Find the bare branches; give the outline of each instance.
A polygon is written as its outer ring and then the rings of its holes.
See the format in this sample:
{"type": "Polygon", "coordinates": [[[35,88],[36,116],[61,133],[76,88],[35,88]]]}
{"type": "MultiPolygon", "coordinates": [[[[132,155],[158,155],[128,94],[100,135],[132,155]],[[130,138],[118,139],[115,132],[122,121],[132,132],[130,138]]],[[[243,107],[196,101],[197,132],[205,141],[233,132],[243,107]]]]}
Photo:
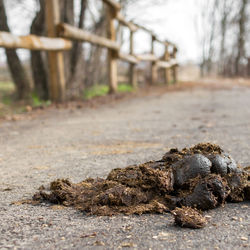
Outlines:
{"type": "Polygon", "coordinates": [[[202,2],[200,16],[200,35],[201,57],[202,57],[201,64],[201,72],[207,74],[218,70],[218,73],[225,75],[244,75],[246,70],[247,48],[246,50],[247,35],[246,28],[248,24],[247,15],[248,7],[247,9],[248,0],[241,0],[236,2],[232,0],[211,0],[202,2]]]}

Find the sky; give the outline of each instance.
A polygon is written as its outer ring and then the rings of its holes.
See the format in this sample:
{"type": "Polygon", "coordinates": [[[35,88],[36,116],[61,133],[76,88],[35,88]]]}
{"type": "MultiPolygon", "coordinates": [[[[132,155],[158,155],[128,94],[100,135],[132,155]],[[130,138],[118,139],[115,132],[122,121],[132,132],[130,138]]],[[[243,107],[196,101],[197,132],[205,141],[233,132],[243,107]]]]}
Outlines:
{"type": "MultiPolygon", "coordinates": [[[[136,4],[136,3],[129,8],[127,19],[132,19],[136,22],[154,31],[159,38],[163,40],[167,39],[177,44],[178,50],[178,58],[181,63],[189,61],[199,62],[199,54],[200,54],[195,26],[195,17],[197,14],[197,2],[202,0],[167,0],[162,5],[153,5],[149,8],[144,8],[143,0],[136,4]]],[[[8,22],[13,34],[24,35],[29,33],[29,27],[34,14],[32,10],[36,9],[35,2],[32,0],[24,0],[25,6],[21,8],[23,9],[11,8],[11,2],[8,2],[8,22]],[[21,12],[23,16],[19,16],[21,12]]],[[[150,36],[144,32],[138,31],[135,36],[135,52],[137,53],[150,52],[150,36]]],[[[30,52],[23,50],[17,50],[22,58],[27,58],[30,52]]],[[[160,55],[163,53],[164,49],[160,44],[156,44],[156,53],[160,55]]],[[[6,61],[3,49],[0,49],[0,62],[6,61]]],[[[124,51],[128,51],[128,43],[123,46],[124,51]]],[[[128,38],[128,31],[124,30],[125,38],[128,38]]]]}
{"type": "MultiPolygon", "coordinates": [[[[179,51],[178,56],[180,61],[184,62],[189,60],[198,62],[199,58],[199,54],[198,38],[196,32],[195,18],[197,14],[197,1],[201,0],[166,0],[164,4],[154,6],[145,10],[143,6],[139,7],[131,8],[131,17],[138,17],[136,21],[154,31],[159,38],[163,40],[167,39],[177,44],[179,51]]],[[[141,37],[137,37],[137,45],[144,47],[146,43],[139,42],[141,37]]]]}

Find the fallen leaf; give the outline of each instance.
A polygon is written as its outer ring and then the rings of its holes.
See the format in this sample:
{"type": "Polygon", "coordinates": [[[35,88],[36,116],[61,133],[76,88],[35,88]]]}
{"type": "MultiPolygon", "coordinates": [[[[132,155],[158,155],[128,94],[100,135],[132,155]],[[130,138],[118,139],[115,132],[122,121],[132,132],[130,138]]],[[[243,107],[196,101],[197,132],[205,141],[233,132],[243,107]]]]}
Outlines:
{"type": "Polygon", "coordinates": [[[97,234],[98,233],[94,232],[90,234],[81,235],[80,238],[89,238],[87,237],[92,238],[93,238],[97,236],[97,234]]]}
{"type": "Polygon", "coordinates": [[[249,239],[246,237],[241,237],[241,240],[246,241],[249,239]]]}
{"type": "Polygon", "coordinates": [[[35,166],[37,167],[33,167],[33,169],[38,170],[45,170],[49,168],[49,166],[35,166]]]}
{"type": "Polygon", "coordinates": [[[26,199],[28,200],[23,200],[15,201],[11,202],[11,205],[16,205],[29,204],[36,205],[40,203],[39,201],[32,200],[26,199]]]}
{"type": "Polygon", "coordinates": [[[65,206],[59,205],[54,205],[49,207],[53,210],[60,210],[65,209],[65,206]]]}
{"type": "Polygon", "coordinates": [[[119,246],[124,247],[136,247],[136,245],[134,243],[130,242],[124,242],[119,246]]]}
{"type": "Polygon", "coordinates": [[[104,246],[106,244],[104,242],[100,241],[95,241],[93,245],[100,246],[104,246]]]}

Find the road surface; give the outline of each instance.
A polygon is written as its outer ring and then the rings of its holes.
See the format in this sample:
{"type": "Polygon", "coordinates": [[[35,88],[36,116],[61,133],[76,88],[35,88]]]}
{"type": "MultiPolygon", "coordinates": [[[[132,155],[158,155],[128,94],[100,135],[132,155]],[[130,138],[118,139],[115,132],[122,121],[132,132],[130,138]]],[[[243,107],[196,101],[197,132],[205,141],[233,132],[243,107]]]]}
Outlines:
{"type": "Polygon", "coordinates": [[[94,108],[51,110],[34,119],[12,122],[4,121],[0,125],[0,249],[114,249],[126,247],[135,249],[250,249],[250,225],[249,202],[234,204],[227,204],[223,207],[205,213],[211,217],[207,227],[200,230],[182,229],[174,226],[172,215],[147,215],[137,216],[89,217],[71,208],[64,208],[57,206],[42,205],[36,206],[16,203],[11,206],[12,202],[31,198],[40,185],[45,185],[57,178],[68,178],[74,182],[78,182],[88,177],[105,177],[111,169],[158,159],[170,148],[190,146],[200,142],[211,142],[219,144],[243,165],[250,165],[250,87],[229,85],[220,87],[213,85],[209,87],[199,87],[182,91],[158,92],[142,97],[128,99],[94,108]]]}

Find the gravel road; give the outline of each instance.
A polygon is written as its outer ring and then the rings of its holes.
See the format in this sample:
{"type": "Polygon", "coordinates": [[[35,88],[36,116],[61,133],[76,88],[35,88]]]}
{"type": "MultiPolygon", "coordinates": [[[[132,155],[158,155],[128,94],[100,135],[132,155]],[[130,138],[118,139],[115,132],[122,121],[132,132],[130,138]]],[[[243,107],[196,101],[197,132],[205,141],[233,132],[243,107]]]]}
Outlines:
{"type": "Polygon", "coordinates": [[[44,185],[57,178],[68,178],[76,183],[88,177],[106,176],[111,169],[158,159],[171,147],[183,147],[207,141],[219,144],[243,165],[250,165],[250,88],[230,85],[224,88],[214,86],[161,93],[153,93],[144,97],[132,98],[95,108],[51,110],[34,119],[0,123],[0,249],[115,249],[124,247],[142,249],[250,249],[250,225],[249,202],[234,204],[226,204],[224,208],[219,208],[206,213],[211,217],[208,227],[200,230],[182,229],[174,226],[172,215],[115,216],[111,217],[88,217],[73,209],[43,204],[38,206],[15,204],[10,203],[23,199],[30,199],[39,186],[44,185]]]}

